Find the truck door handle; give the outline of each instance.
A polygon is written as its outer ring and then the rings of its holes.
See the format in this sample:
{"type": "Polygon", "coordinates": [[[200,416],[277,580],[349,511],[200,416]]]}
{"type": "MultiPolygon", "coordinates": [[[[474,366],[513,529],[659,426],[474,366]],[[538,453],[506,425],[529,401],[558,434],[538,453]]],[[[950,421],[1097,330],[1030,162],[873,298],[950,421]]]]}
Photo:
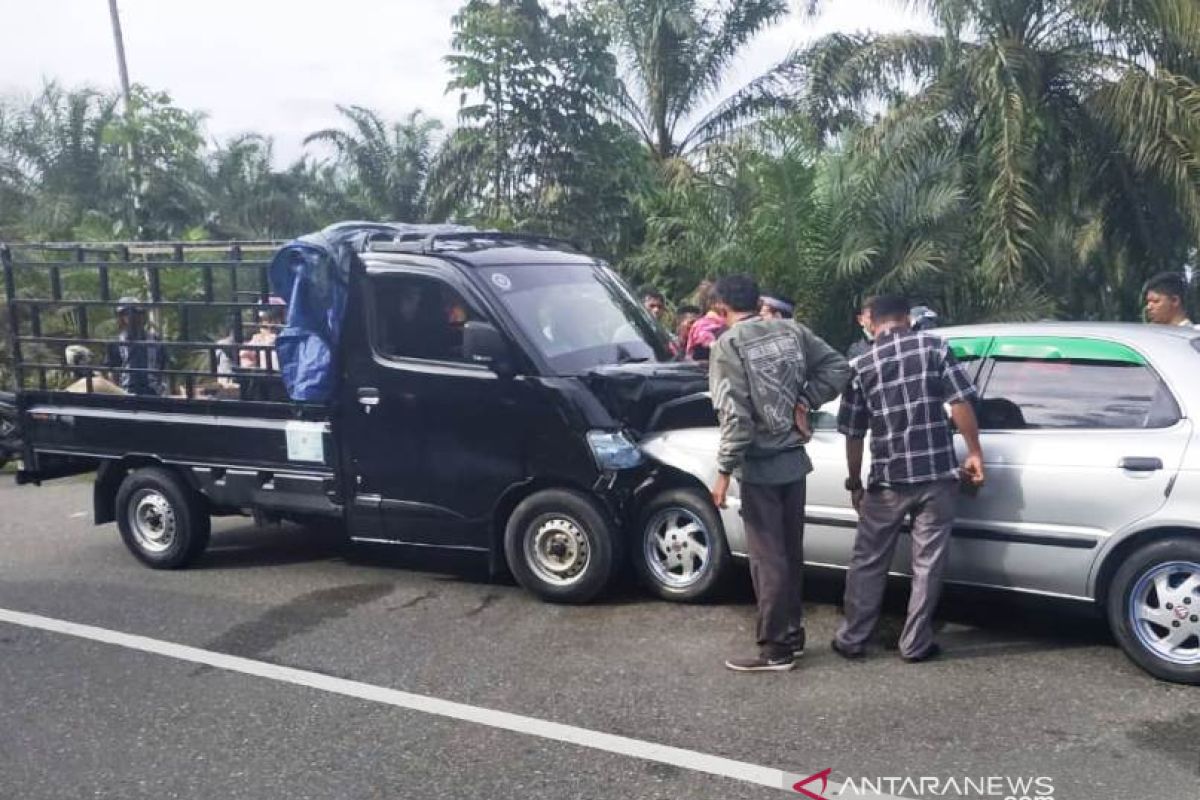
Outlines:
{"type": "Polygon", "coordinates": [[[1124,470],[1136,472],[1148,472],[1157,471],[1163,469],[1163,463],[1160,458],[1152,457],[1122,457],[1119,462],[1119,467],[1124,470]]]}
{"type": "Polygon", "coordinates": [[[359,404],[363,406],[364,410],[369,414],[372,408],[380,404],[380,394],[377,388],[371,387],[360,387],[357,391],[357,397],[359,404]]]}

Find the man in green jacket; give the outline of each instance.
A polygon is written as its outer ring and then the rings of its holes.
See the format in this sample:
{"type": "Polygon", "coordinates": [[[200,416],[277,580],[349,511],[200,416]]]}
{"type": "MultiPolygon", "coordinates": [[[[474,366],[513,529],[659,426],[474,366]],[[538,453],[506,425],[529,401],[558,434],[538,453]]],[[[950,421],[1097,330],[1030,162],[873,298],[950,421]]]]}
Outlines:
{"type": "Polygon", "coordinates": [[[803,448],[809,437],[808,413],[837,396],[848,379],[850,370],[844,358],[804,326],[785,319],[765,320],[758,315],[759,288],[750,276],[737,275],[719,279],[714,292],[726,308],[727,330],[711,349],[709,383],[720,424],[717,480],[711,493],[716,506],[724,508],[732,475],[739,479],[742,515],[745,526],[751,574],[758,605],[757,637],[760,652],[755,656],[726,660],[727,668],[737,671],[783,671],[792,669],[805,644],[802,598],[803,536],[806,477],[813,467],[803,448]]]}

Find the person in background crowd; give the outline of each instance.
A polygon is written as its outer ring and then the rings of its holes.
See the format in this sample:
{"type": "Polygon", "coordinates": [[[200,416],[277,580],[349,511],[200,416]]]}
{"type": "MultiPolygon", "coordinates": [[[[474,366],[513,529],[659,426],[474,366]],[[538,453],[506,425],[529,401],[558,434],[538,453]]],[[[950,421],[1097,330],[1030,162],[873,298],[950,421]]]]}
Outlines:
{"type": "Polygon", "coordinates": [[[664,313],[666,309],[665,300],[663,294],[653,286],[647,285],[642,287],[639,293],[641,297],[643,306],[651,315],[656,321],[662,321],[664,313]]]}
{"type": "Polygon", "coordinates": [[[1144,291],[1146,319],[1149,323],[1170,326],[1193,326],[1187,312],[1188,278],[1181,272],[1163,272],[1152,277],[1147,283],[1144,291]]]}
{"type": "Polygon", "coordinates": [[[757,637],[759,652],[755,656],[727,660],[726,667],[735,671],[790,671],[806,645],[802,599],[803,537],[806,476],[813,468],[803,448],[809,434],[799,423],[812,410],[838,395],[850,374],[844,358],[806,328],[789,320],[765,319],[758,314],[760,295],[754,280],[746,274],[719,279],[715,288],[730,329],[713,344],[709,373],[710,390],[719,419],[718,475],[711,494],[716,507],[724,508],[732,475],[738,477],[751,574],[758,606],[757,637]]]}
{"type": "Polygon", "coordinates": [[[722,301],[715,294],[712,282],[706,280],[699,285],[696,294],[699,307],[704,311],[703,315],[694,322],[689,330],[685,348],[685,357],[689,360],[708,361],[712,346],[726,329],[726,310],[722,301]]]}
{"type": "Polygon", "coordinates": [[[682,360],[685,356],[685,350],[691,328],[696,321],[701,315],[700,309],[696,305],[685,304],[679,306],[676,311],[676,324],[675,333],[672,343],[672,352],[677,360],[682,360]]]}
{"type": "Polygon", "coordinates": [[[224,388],[237,388],[237,382],[234,376],[235,372],[233,358],[233,354],[236,350],[234,333],[232,331],[215,343],[220,346],[215,348],[216,362],[217,386],[224,388]]]}
{"type": "Polygon", "coordinates": [[[794,304],[788,297],[765,295],[760,299],[759,315],[765,319],[792,319],[794,315],[794,304]]]}
{"type": "Polygon", "coordinates": [[[934,641],[932,623],[939,597],[960,480],[979,487],[984,481],[984,469],[977,422],[972,404],[976,392],[970,377],[958,364],[944,341],[930,333],[911,331],[908,300],[895,296],[881,296],[872,301],[871,314],[876,339],[867,354],[851,362],[852,375],[839,411],[838,428],[845,435],[849,477],[846,484],[859,519],[845,587],[844,618],[832,643],[833,650],[847,659],[861,658],[879,617],[889,569],[901,528],[911,515],[912,580],[907,619],[898,645],[902,659],[911,663],[929,660],[940,654],[940,646],[934,641]],[[951,431],[944,408],[948,402],[952,418],[968,449],[961,469],[957,466],[951,431]],[[871,432],[871,467],[865,490],[861,474],[865,436],[871,432]]]}
{"type": "Polygon", "coordinates": [[[90,366],[92,362],[92,353],[88,347],[81,345],[70,345],[65,348],[64,359],[71,375],[75,380],[64,390],[73,393],[83,393],[116,394],[123,395],[127,392],[97,373],[90,366]],[[89,376],[91,385],[89,390],[89,376]]]}
{"type": "Polygon", "coordinates": [[[920,305],[912,308],[909,313],[910,319],[910,326],[913,331],[927,331],[937,328],[939,324],[939,317],[936,311],[924,305],[920,305]]]}
{"type": "Polygon", "coordinates": [[[846,353],[847,358],[853,360],[870,350],[873,337],[873,330],[871,316],[871,305],[874,299],[873,297],[867,297],[862,303],[855,315],[855,323],[863,335],[850,345],[846,353]]]}
{"type": "Polygon", "coordinates": [[[114,383],[127,393],[142,395],[161,395],[166,392],[161,373],[166,366],[165,352],[158,334],[147,326],[145,311],[136,297],[126,296],[118,301],[117,312],[118,332],[117,341],[107,345],[106,366],[113,369],[114,383]]]}
{"type": "MultiPolygon", "coordinates": [[[[257,312],[259,327],[246,344],[273,348],[279,330],[283,325],[286,308],[284,301],[280,297],[272,296],[257,312]]],[[[248,370],[269,368],[274,372],[279,372],[279,367],[277,353],[273,350],[244,349],[240,351],[239,360],[240,368],[248,370]]]]}

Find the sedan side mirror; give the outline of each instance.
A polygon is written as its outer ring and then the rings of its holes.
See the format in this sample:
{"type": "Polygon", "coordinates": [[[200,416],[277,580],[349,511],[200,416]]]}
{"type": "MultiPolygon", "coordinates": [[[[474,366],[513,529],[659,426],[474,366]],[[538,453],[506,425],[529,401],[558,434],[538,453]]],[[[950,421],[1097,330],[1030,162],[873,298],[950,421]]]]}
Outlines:
{"type": "Polygon", "coordinates": [[[504,376],[513,374],[514,370],[512,351],[502,334],[490,323],[473,321],[469,321],[464,324],[463,339],[463,348],[466,359],[473,363],[488,367],[498,374],[504,376]]]}

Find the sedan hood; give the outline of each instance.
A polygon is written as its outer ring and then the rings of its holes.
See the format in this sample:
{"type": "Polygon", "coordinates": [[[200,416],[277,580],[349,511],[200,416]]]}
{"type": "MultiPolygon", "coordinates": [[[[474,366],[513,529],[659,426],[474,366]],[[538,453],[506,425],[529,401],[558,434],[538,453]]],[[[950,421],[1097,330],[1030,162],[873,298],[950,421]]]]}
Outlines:
{"type": "Polygon", "coordinates": [[[682,427],[701,427],[715,425],[716,419],[708,394],[707,373],[703,365],[692,362],[639,363],[598,367],[581,378],[614,418],[638,433],[682,427]]]}

